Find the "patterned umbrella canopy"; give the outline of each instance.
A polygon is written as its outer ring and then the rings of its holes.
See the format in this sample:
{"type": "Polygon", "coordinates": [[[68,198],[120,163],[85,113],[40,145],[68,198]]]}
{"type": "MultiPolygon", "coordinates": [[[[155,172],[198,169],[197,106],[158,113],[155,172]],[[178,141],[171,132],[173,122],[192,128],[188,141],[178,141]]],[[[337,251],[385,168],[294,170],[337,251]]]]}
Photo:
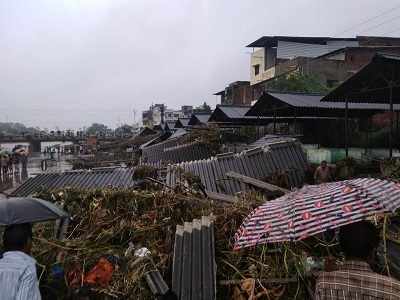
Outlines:
{"type": "Polygon", "coordinates": [[[271,242],[295,241],[304,239],[310,236],[335,228],[364,219],[377,213],[387,212],[396,210],[400,205],[400,184],[385,180],[368,178],[355,179],[318,185],[305,186],[301,189],[274,200],[268,201],[254,210],[244,221],[235,236],[235,249],[243,248],[271,242]]]}

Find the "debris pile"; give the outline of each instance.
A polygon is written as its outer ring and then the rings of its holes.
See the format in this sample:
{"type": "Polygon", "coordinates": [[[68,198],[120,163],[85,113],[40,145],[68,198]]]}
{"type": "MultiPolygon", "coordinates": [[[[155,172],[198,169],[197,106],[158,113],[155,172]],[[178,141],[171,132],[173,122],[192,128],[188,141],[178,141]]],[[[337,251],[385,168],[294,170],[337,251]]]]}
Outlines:
{"type": "Polygon", "coordinates": [[[159,272],[167,285],[172,289],[172,273],[175,233],[178,226],[210,214],[214,221],[217,298],[232,297],[234,293],[246,295],[248,287],[244,280],[253,279],[252,292],[256,293],[272,291],[269,295],[279,295],[269,299],[291,298],[296,294],[302,293],[301,284],[297,279],[303,276],[302,258],[303,245],[294,247],[269,245],[233,252],[233,240],[234,234],[246,216],[262,201],[257,194],[246,195],[245,200],[239,200],[234,204],[228,205],[188,193],[156,190],[120,190],[104,189],[90,192],[70,189],[66,189],[55,192],[41,192],[40,197],[59,204],[73,216],[63,241],[53,239],[54,233],[49,223],[35,225],[35,244],[34,255],[42,266],[41,285],[44,290],[56,292],[59,300],[78,295],[88,295],[97,299],[154,299],[145,279],[149,271],[159,272]]]}

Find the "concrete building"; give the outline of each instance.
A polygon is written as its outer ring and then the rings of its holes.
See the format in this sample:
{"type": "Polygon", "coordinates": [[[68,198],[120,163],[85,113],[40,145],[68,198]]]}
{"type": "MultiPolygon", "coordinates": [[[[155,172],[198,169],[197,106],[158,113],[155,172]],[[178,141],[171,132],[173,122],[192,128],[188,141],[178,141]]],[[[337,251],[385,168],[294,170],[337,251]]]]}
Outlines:
{"type": "Polygon", "coordinates": [[[313,74],[320,78],[321,82],[328,86],[333,85],[348,78],[351,74],[351,70],[357,62],[359,67],[366,64],[376,51],[380,51],[389,47],[394,51],[400,46],[400,38],[359,36],[352,38],[308,37],[278,36],[264,36],[248,45],[254,50],[251,56],[250,69],[251,86],[297,69],[304,74],[313,74]],[[343,55],[331,56],[326,55],[344,49],[351,49],[354,60],[346,59],[343,60],[343,55]],[[357,51],[356,48],[362,48],[357,51]]]}
{"type": "Polygon", "coordinates": [[[249,81],[235,81],[237,82],[230,83],[224,90],[214,94],[221,97],[221,105],[233,105],[237,106],[244,105],[251,105],[252,98],[252,89],[249,81]]]}
{"type": "Polygon", "coordinates": [[[193,106],[182,106],[180,110],[169,109],[163,104],[155,104],[150,106],[149,110],[143,111],[142,114],[142,118],[143,126],[146,127],[152,128],[163,123],[174,123],[180,118],[189,118],[192,114],[193,110],[193,106]]]}
{"type": "Polygon", "coordinates": [[[142,122],[144,127],[147,127],[152,128],[156,125],[158,125],[162,123],[165,109],[165,105],[163,104],[155,104],[150,106],[149,110],[143,111],[142,114],[142,122]]]}

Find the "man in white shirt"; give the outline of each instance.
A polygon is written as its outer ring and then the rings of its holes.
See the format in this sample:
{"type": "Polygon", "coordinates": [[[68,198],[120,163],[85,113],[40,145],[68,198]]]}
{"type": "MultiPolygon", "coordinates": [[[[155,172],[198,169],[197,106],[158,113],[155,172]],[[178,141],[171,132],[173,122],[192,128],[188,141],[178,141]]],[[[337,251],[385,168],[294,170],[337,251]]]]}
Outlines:
{"type": "Polygon", "coordinates": [[[30,224],[19,224],[6,227],[3,237],[4,252],[0,261],[0,298],[4,300],[40,300],[41,298],[36,270],[36,262],[30,255],[32,244],[32,228],[30,224]]]}

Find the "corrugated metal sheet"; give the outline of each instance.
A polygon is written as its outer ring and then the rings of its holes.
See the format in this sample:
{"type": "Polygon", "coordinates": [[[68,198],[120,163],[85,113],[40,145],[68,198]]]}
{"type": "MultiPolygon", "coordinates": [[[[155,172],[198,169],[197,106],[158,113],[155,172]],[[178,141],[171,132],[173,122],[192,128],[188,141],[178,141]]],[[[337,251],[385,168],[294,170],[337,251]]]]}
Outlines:
{"type": "Polygon", "coordinates": [[[308,163],[300,143],[290,138],[286,140],[266,139],[263,146],[244,151],[238,154],[225,154],[207,159],[180,163],[168,166],[166,179],[168,186],[175,186],[180,179],[181,175],[181,170],[192,173],[200,178],[207,191],[233,194],[246,189],[245,185],[227,177],[226,173],[231,171],[251,177],[262,180],[268,177],[278,174],[286,173],[287,175],[290,187],[301,186],[304,181],[305,173],[308,163]]]}
{"type": "Polygon", "coordinates": [[[11,196],[22,197],[31,195],[43,189],[50,190],[69,187],[83,189],[91,189],[108,187],[117,188],[126,188],[133,187],[135,183],[132,179],[134,169],[120,168],[113,169],[109,169],[86,171],[75,171],[60,173],[45,173],[29,179],[14,191],[11,196]]]}
{"type": "Polygon", "coordinates": [[[188,126],[205,125],[207,125],[209,119],[211,115],[212,114],[192,114],[192,115],[188,123],[188,126]]]}
{"type": "Polygon", "coordinates": [[[156,298],[161,297],[167,294],[169,290],[169,288],[163,279],[159,271],[157,270],[153,270],[155,271],[150,271],[145,274],[145,278],[148,285],[153,294],[156,298]]]}
{"type": "Polygon", "coordinates": [[[355,47],[359,45],[358,41],[345,41],[343,40],[329,41],[325,44],[314,44],[302,43],[286,41],[279,40],[277,50],[277,58],[282,59],[292,59],[298,57],[317,57],[322,55],[347,46],[351,47],[355,47]]]}
{"type": "Polygon", "coordinates": [[[249,149],[253,148],[262,147],[266,145],[271,143],[284,142],[292,142],[296,141],[296,139],[292,137],[288,136],[283,136],[275,135],[269,134],[271,135],[266,135],[259,139],[253,143],[247,146],[245,146],[249,149]]]}
{"type": "Polygon", "coordinates": [[[168,138],[169,140],[183,136],[187,134],[187,131],[185,129],[181,128],[180,127],[177,131],[168,138]]]}
{"type": "MultiPolygon", "coordinates": [[[[307,107],[320,108],[345,109],[345,102],[321,102],[321,99],[325,96],[321,95],[310,94],[294,93],[276,93],[270,92],[269,94],[274,97],[286,103],[295,107],[307,107]]],[[[372,110],[388,110],[388,104],[375,103],[348,103],[349,109],[372,110]]],[[[395,110],[400,110],[400,104],[394,105],[395,110]]]]}
{"type": "Polygon", "coordinates": [[[213,224],[209,217],[203,216],[201,220],[195,219],[191,222],[185,222],[184,226],[178,225],[176,230],[175,239],[172,278],[172,290],[179,300],[212,300],[216,298],[216,274],[215,251],[214,247],[215,243],[213,224]]]}
{"type": "Polygon", "coordinates": [[[185,142],[181,139],[186,135],[186,130],[180,129],[172,136],[166,140],[162,142],[142,148],[142,161],[148,163],[153,163],[161,161],[165,162],[174,163],[207,158],[211,156],[211,153],[208,146],[205,144],[197,141],[189,142],[185,142]]]}
{"type": "Polygon", "coordinates": [[[175,128],[183,128],[187,127],[190,120],[190,118],[180,118],[176,121],[175,128]]]}
{"type": "Polygon", "coordinates": [[[232,119],[239,118],[243,118],[247,112],[250,108],[249,106],[225,106],[221,105],[217,107],[216,110],[221,110],[227,117],[232,119]]]}
{"type": "Polygon", "coordinates": [[[344,41],[353,41],[357,42],[360,37],[354,38],[334,38],[330,37],[302,36],[263,36],[245,47],[275,47],[278,45],[278,41],[284,41],[289,42],[309,44],[324,45],[328,42],[337,41],[341,42],[344,41]]]}

